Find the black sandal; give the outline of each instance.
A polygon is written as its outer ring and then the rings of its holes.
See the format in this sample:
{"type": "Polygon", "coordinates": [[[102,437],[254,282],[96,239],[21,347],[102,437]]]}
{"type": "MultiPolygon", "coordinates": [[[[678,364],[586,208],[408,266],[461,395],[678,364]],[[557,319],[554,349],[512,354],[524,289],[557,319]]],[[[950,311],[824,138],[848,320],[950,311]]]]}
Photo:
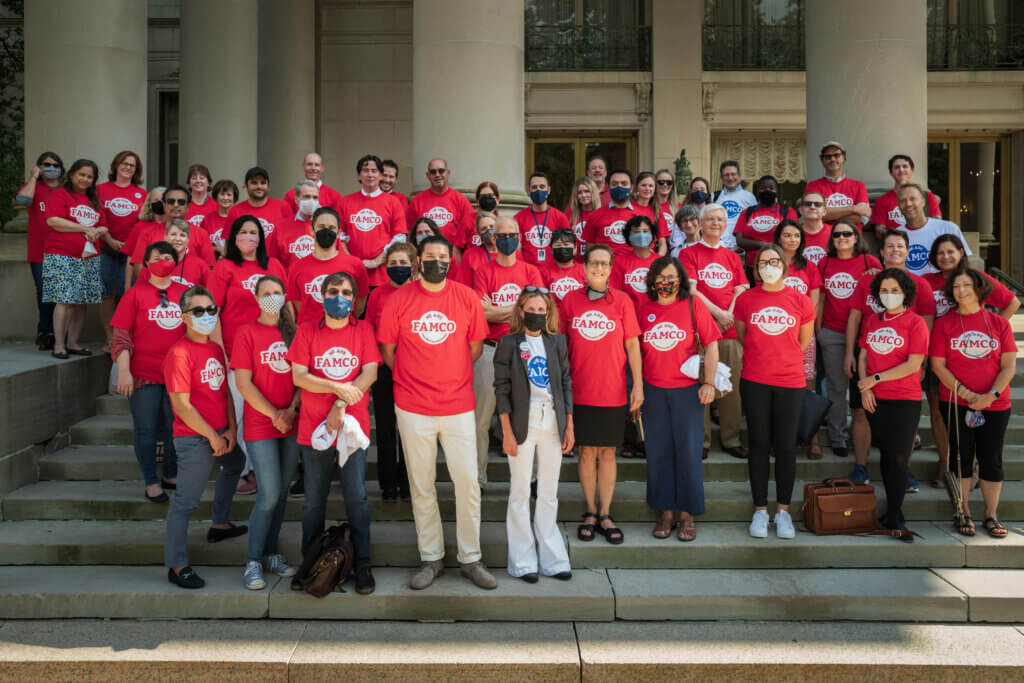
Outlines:
{"type": "Polygon", "coordinates": [[[988,517],[983,521],[983,526],[988,532],[989,536],[996,538],[1005,538],[1008,534],[1008,532],[1004,525],[995,517],[988,517]]]}
{"type": "Polygon", "coordinates": [[[962,535],[969,537],[973,537],[976,533],[976,529],[971,516],[963,513],[958,513],[954,519],[954,528],[962,535]]]}
{"type": "Polygon", "coordinates": [[[597,513],[585,512],[582,517],[585,523],[578,525],[577,533],[578,537],[581,541],[588,542],[593,541],[595,537],[595,525],[586,523],[586,520],[591,517],[597,519],[597,513]]]}
{"type": "Polygon", "coordinates": [[[606,528],[600,525],[601,521],[606,520],[613,521],[610,515],[602,515],[598,517],[599,524],[597,528],[598,533],[605,537],[610,544],[617,545],[624,543],[624,534],[620,529],[614,526],[606,528]]]}

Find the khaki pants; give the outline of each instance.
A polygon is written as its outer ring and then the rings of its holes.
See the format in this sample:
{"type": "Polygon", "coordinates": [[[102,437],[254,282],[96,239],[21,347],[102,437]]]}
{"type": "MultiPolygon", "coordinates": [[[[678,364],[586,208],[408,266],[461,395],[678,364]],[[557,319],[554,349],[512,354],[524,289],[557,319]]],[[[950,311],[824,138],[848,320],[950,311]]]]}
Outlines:
{"type": "Polygon", "coordinates": [[[441,515],[438,507],[435,483],[436,473],[437,443],[439,438],[445,454],[447,467],[455,489],[458,560],[462,565],[481,560],[480,540],[481,496],[478,484],[473,411],[449,416],[426,416],[405,411],[395,406],[397,424],[405,451],[405,462],[408,474],[419,551],[422,561],[435,561],[443,558],[445,554],[441,515]]]}
{"type": "Polygon", "coordinates": [[[487,470],[490,426],[496,407],[496,397],[494,387],[494,357],[496,348],[484,343],[481,355],[474,364],[473,369],[474,374],[473,387],[476,404],[474,412],[476,435],[476,446],[478,473],[478,481],[481,487],[487,485],[487,470]]]}
{"type": "MultiPolygon", "coordinates": [[[[740,376],[742,368],[742,347],[737,339],[722,339],[718,341],[719,360],[731,369],[731,380],[733,387],[732,391],[717,399],[719,419],[721,444],[722,448],[731,448],[741,446],[740,434],[742,410],[739,388],[740,376]]],[[[711,448],[711,431],[710,406],[704,406],[704,448],[711,448]]]]}

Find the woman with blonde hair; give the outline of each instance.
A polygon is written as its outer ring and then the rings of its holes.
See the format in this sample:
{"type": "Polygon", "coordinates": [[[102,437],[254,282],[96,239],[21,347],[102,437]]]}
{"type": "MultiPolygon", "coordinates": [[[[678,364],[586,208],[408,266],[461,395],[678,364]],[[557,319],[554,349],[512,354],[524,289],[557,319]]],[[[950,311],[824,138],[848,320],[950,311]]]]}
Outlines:
{"type": "Polygon", "coordinates": [[[586,244],[583,238],[583,233],[587,218],[591,212],[601,207],[600,192],[595,181],[586,175],[577,179],[572,190],[569,205],[566,210],[566,214],[569,218],[570,226],[576,237],[576,242],[579,248],[576,258],[576,262],[582,262],[586,244]]]}
{"type": "Polygon", "coordinates": [[[665,235],[671,235],[675,224],[674,217],[680,206],[675,186],[675,176],[669,169],[661,169],[655,172],[657,204],[661,214],[660,218],[665,227],[665,235]]]}

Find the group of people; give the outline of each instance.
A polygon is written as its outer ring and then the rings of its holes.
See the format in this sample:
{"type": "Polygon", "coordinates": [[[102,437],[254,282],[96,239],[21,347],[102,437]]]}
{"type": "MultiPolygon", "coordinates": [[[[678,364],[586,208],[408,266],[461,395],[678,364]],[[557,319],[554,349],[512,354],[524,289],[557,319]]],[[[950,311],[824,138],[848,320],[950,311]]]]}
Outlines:
{"type": "MultiPolygon", "coordinates": [[[[990,536],[1007,535],[996,514],[1016,348],[1008,319],[1020,304],[1010,291],[967,263],[970,253],[956,224],[940,219],[933,195],[911,181],[913,161],[901,154],[889,161],[896,188],[870,206],[864,185],[843,175],[846,150],[834,141],[820,151],[826,176],[808,184],[796,212],[780,204],[778,181],[766,175],[745,191],[736,161],[721,165],[722,190],[711,194],[707,180],[695,178],[681,202],[669,171],[633,174],[593,157],[564,211],[550,205],[551,180],[541,171],[529,177],[530,206],[503,216],[498,185],[480,182],[473,203],[449,185],[450,169],[441,157],[427,164],[428,188],[409,199],[396,192],[398,165],[369,154],[355,164],[360,190],[344,196],[324,183],[321,156],[305,156],[302,179],[281,199],[271,198],[269,173],[258,166],[245,172],[245,201],[231,180],[214,182],[205,165],[190,166],[187,185],[143,189],[139,155],[121,151],[101,184],[96,163],[82,158],[66,169],[58,154],[44,153],[16,199],[29,206],[29,255],[41,310],[37,344],[59,358],[92,353],[78,344],[86,304],[101,303],[119,391],[130,399],[135,449],[149,501],[169,504],[164,550],[169,581],[186,589],[204,586],[187,557],[187,528],[214,465],[219,465],[208,542],[249,534],[244,584],[254,590],[265,587],[264,572],[294,577],[296,570],[277,548],[289,486],[301,467],[303,554],[324,530],[330,480],[339,473],[355,551],[355,586],[360,595],[374,591],[366,476],[368,445],[375,436],[382,499],[411,500],[421,564],[409,585],[424,590],[443,572],[445,549],[435,483],[439,441],[454,489],[460,572],[481,589],[498,585],[481,560],[480,511],[493,437],[509,463],[508,574],[532,583],[541,575],[571,580],[569,557],[556,520],[562,456],[576,452],[585,504],[577,538],[621,544],[625,535],[612,518],[617,449],[647,457],[647,502],[657,513],[653,536],[692,542],[705,507],[702,466],[711,446],[714,405],[722,450],[748,462],[753,511],[749,534],[766,538],[771,457],[775,462],[775,531],[781,539],[796,535],[790,513],[800,415],[807,391],[823,384],[832,403],[827,429],[834,454],[847,458],[851,431],[855,462],[850,479],[865,484],[871,443],[879,448],[888,510],[880,523],[908,541],[901,501],[917,485],[909,466],[925,391],[941,463],[963,479],[959,533],[977,533],[967,504],[976,460],[990,536]],[[230,523],[232,498],[247,475],[257,496],[247,527],[230,523]],[[882,261],[870,254],[865,234],[878,239],[882,261]],[[747,447],[739,438],[746,415],[747,447]]],[[[823,457],[816,435],[807,443],[809,459],[823,457]]]]}

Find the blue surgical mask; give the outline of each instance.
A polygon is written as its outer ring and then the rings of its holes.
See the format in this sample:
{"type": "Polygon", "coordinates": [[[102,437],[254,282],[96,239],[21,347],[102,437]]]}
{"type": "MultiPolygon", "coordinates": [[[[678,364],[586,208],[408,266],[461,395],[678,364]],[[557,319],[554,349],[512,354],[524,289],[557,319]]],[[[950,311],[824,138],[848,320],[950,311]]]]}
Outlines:
{"type": "Polygon", "coordinates": [[[530,193],[530,199],[534,204],[539,205],[545,203],[550,193],[546,190],[537,190],[532,190],[530,193]]]}
{"type": "Polygon", "coordinates": [[[653,240],[653,236],[651,233],[643,232],[632,232],[629,237],[629,242],[632,247],[643,248],[649,247],[653,240]]]}
{"type": "Polygon", "coordinates": [[[204,314],[200,316],[191,316],[192,322],[191,327],[197,334],[208,335],[212,333],[217,325],[218,315],[204,314]]]}
{"type": "Polygon", "coordinates": [[[622,186],[611,187],[609,191],[611,197],[614,201],[619,202],[626,201],[630,196],[632,189],[622,186]]]}
{"type": "Polygon", "coordinates": [[[511,255],[518,249],[519,243],[519,237],[497,237],[495,243],[498,251],[505,255],[511,255]]]}
{"type": "Polygon", "coordinates": [[[386,268],[386,272],[389,278],[398,285],[401,285],[408,281],[411,276],[412,270],[410,266],[390,266],[386,268]]]}
{"type": "Polygon", "coordinates": [[[324,309],[327,315],[335,319],[342,319],[347,317],[351,312],[353,305],[353,301],[340,295],[333,297],[324,297],[324,309]]]}

